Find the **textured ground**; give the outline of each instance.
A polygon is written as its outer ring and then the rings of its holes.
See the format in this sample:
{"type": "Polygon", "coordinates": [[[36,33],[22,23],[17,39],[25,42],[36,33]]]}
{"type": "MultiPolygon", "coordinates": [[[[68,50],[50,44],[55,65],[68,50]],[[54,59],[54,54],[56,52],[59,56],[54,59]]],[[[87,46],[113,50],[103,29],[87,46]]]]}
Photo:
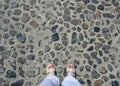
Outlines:
{"type": "Polygon", "coordinates": [[[83,86],[120,86],[120,66],[119,68],[120,62],[120,0],[0,0],[0,86],[37,86],[45,76],[45,68],[48,64],[53,62],[56,66],[59,79],[62,81],[65,75],[65,68],[67,64],[73,62],[76,66],[77,74],[77,78],[82,85],[83,86]]]}

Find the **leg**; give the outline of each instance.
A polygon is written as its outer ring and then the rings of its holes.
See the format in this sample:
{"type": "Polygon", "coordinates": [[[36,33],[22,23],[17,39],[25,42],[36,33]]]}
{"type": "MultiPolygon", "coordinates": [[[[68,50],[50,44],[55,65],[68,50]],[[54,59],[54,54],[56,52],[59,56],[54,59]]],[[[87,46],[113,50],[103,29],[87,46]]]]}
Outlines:
{"type": "Polygon", "coordinates": [[[42,81],[40,85],[37,86],[59,86],[60,83],[58,78],[55,76],[53,75],[49,75],[51,76],[48,76],[42,81]]]}
{"type": "Polygon", "coordinates": [[[41,83],[41,84],[37,86],[59,86],[60,84],[60,82],[57,76],[55,76],[55,68],[54,64],[49,64],[46,68],[47,76],[41,83]]]}
{"type": "Polygon", "coordinates": [[[65,78],[62,83],[62,86],[81,86],[79,82],[71,75],[69,75],[66,77],[65,78]]]}

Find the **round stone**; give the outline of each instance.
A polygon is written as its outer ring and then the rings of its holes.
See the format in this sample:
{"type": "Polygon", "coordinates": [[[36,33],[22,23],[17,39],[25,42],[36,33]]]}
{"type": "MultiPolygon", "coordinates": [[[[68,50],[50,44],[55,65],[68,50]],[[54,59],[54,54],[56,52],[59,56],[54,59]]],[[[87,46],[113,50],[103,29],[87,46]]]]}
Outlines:
{"type": "Polygon", "coordinates": [[[13,11],[13,14],[16,15],[20,15],[22,11],[19,9],[17,9],[13,11]]]}
{"type": "Polygon", "coordinates": [[[58,33],[54,33],[52,36],[52,41],[58,41],[59,39],[59,34],[58,33]]]}
{"type": "Polygon", "coordinates": [[[9,86],[9,81],[7,80],[3,80],[3,78],[0,78],[0,86],[9,86]]]}
{"type": "Polygon", "coordinates": [[[93,51],[94,47],[92,46],[91,46],[86,50],[89,51],[93,51]]]}
{"type": "Polygon", "coordinates": [[[85,67],[87,72],[90,72],[91,70],[91,66],[87,65],[85,67]]]}
{"type": "Polygon", "coordinates": [[[87,80],[87,84],[90,85],[92,84],[92,81],[91,80],[87,80]]]}
{"type": "Polygon", "coordinates": [[[67,46],[68,45],[68,41],[67,34],[65,32],[62,37],[62,42],[64,46],[67,46]]]}
{"type": "Polygon", "coordinates": [[[94,27],[94,32],[99,32],[100,30],[100,28],[98,27],[94,27]]]}
{"type": "Polygon", "coordinates": [[[64,13],[64,14],[69,15],[70,15],[71,12],[70,12],[69,8],[65,8],[64,13]]]}
{"type": "Polygon", "coordinates": [[[84,54],[84,58],[87,58],[85,59],[90,60],[90,57],[88,53],[84,53],[83,56],[84,54]]]}
{"type": "Polygon", "coordinates": [[[39,24],[34,20],[32,20],[29,24],[33,27],[35,28],[38,27],[39,24]]]}
{"type": "Polygon", "coordinates": [[[83,30],[87,30],[89,26],[87,25],[89,24],[83,23],[82,26],[83,30]]]}
{"type": "Polygon", "coordinates": [[[10,30],[9,33],[11,36],[15,36],[17,33],[17,31],[15,30],[10,30]]]}
{"type": "Polygon", "coordinates": [[[29,17],[28,13],[23,13],[23,15],[21,19],[23,23],[25,23],[29,21],[30,19],[30,15],[29,17]]]}
{"type": "Polygon", "coordinates": [[[1,52],[1,57],[4,59],[6,59],[10,57],[11,53],[11,51],[5,51],[1,52]]]}
{"type": "Polygon", "coordinates": [[[103,45],[102,47],[103,51],[107,54],[109,53],[110,47],[109,45],[103,45]]]}
{"type": "Polygon", "coordinates": [[[107,69],[105,67],[101,67],[100,69],[99,67],[99,71],[102,75],[103,74],[107,73],[107,69]]]}
{"type": "Polygon", "coordinates": [[[46,51],[44,52],[49,52],[51,48],[49,47],[51,46],[46,45],[44,50],[46,51]]]}
{"type": "Polygon", "coordinates": [[[58,25],[56,25],[52,27],[51,30],[54,34],[55,33],[57,28],[58,28],[58,25]]]}
{"type": "Polygon", "coordinates": [[[18,68],[18,72],[19,76],[24,77],[25,77],[24,72],[22,66],[21,66],[18,68]]]}
{"type": "Polygon", "coordinates": [[[56,43],[55,42],[54,47],[55,50],[59,50],[63,49],[63,48],[62,44],[58,43],[56,43]]]}
{"type": "Polygon", "coordinates": [[[74,32],[72,33],[72,37],[71,41],[72,39],[71,43],[74,44],[77,42],[77,34],[78,33],[74,32]]]}
{"type": "Polygon", "coordinates": [[[111,81],[112,86],[119,86],[119,83],[116,79],[115,81],[111,81]]]}
{"type": "Polygon", "coordinates": [[[57,58],[56,57],[53,61],[53,62],[55,65],[56,67],[58,65],[59,59],[57,58]]]}
{"type": "Polygon", "coordinates": [[[23,8],[25,11],[29,11],[30,7],[29,5],[25,4],[24,3],[23,8]]]}
{"type": "Polygon", "coordinates": [[[98,64],[102,64],[102,60],[99,58],[96,59],[96,60],[98,64]]]}
{"type": "Polygon", "coordinates": [[[114,74],[109,74],[109,78],[111,79],[115,79],[116,78],[114,74]]]}
{"type": "Polygon", "coordinates": [[[25,64],[26,62],[26,58],[22,57],[18,57],[20,58],[17,58],[17,62],[21,64],[25,64]]]}
{"type": "Polygon", "coordinates": [[[9,37],[9,35],[10,34],[7,33],[3,34],[3,38],[6,39],[10,38],[9,37]]]}
{"type": "Polygon", "coordinates": [[[34,60],[35,59],[35,55],[33,54],[31,54],[27,56],[27,59],[30,60],[34,60]]]}
{"type": "Polygon", "coordinates": [[[100,10],[104,10],[104,7],[101,3],[97,8],[100,10]]]}
{"type": "Polygon", "coordinates": [[[100,79],[101,80],[97,80],[94,82],[94,86],[102,86],[103,81],[100,79]]]}
{"type": "Polygon", "coordinates": [[[0,74],[3,74],[6,70],[7,69],[2,66],[0,66],[0,74]]]}
{"type": "Polygon", "coordinates": [[[6,24],[10,23],[10,20],[8,19],[3,19],[3,23],[6,24]]]}
{"type": "Polygon", "coordinates": [[[81,0],[85,3],[83,4],[87,4],[90,3],[90,0],[81,0]]]}
{"type": "Polygon", "coordinates": [[[85,81],[84,80],[80,78],[78,81],[82,84],[85,84],[85,81]]]}
{"type": "Polygon", "coordinates": [[[103,51],[101,50],[99,50],[99,55],[102,56],[103,56],[103,51]]]}
{"type": "Polygon", "coordinates": [[[109,13],[103,13],[103,17],[108,18],[114,18],[115,16],[113,14],[109,13]]]}
{"type": "Polygon", "coordinates": [[[71,21],[71,17],[68,15],[63,15],[64,22],[65,21],[71,21]]]}
{"type": "Polygon", "coordinates": [[[92,11],[94,12],[96,9],[95,5],[91,4],[87,5],[87,8],[92,11]]]}
{"type": "Polygon", "coordinates": [[[99,3],[99,1],[97,0],[91,0],[91,2],[95,4],[99,3]]]}
{"type": "Polygon", "coordinates": [[[91,57],[93,58],[97,58],[97,52],[91,52],[91,57]]]}
{"type": "Polygon", "coordinates": [[[109,80],[107,76],[102,76],[102,79],[106,82],[109,80]]]}
{"type": "Polygon", "coordinates": [[[100,74],[95,70],[93,70],[92,73],[92,77],[96,79],[100,77],[100,74]]]}
{"type": "Polygon", "coordinates": [[[82,46],[84,50],[87,46],[88,44],[88,42],[87,41],[83,41],[82,46]]]}
{"type": "Polygon", "coordinates": [[[16,78],[16,73],[15,72],[11,70],[7,70],[7,72],[5,73],[7,73],[6,77],[9,78],[16,78]]]}
{"type": "Polygon", "coordinates": [[[18,33],[16,36],[17,40],[21,43],[24,43],[26,40],[26,35],[23,33],[18,33]]]}
{"type": "Polygon", "coordinates": [[[80,24],[82,22],[78,19],[73,19],[72,21],[71,19],[71,24],[75,25],[75,26],[80,24]]]}
{"type": "Polygon", "coordinates": [[[114,71],[113,70],[113,68],[111,64],[107,64],[109,65],[107,66],[110,72],[114,71]]]}
{"type": "Polygon", "coordinates": [[[84,70],[84,66],[80,66],[79,70],[80,68],[80,72],[82,72],[84,70]]]}

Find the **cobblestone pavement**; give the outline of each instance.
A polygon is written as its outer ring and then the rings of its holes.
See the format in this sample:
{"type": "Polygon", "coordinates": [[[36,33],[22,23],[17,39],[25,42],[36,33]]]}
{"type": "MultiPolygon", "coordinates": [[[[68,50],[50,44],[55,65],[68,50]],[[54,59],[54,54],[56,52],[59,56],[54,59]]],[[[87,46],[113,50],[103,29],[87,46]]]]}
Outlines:
{"type": "Polygon", "coordinates": [[[66,74],[65,69],[66,65],[72,62],[76,65],[77,74],[77,78],[82,85],[83,86],[120,86],[120,66],[119,68],[120,62],[120,0],[0,0],[0,86],[37,86],[44,78],[46,76],[45,71],[45,67],[50,63],[54,63],[56,66],[59,79],[62,81],[66,74]]]}

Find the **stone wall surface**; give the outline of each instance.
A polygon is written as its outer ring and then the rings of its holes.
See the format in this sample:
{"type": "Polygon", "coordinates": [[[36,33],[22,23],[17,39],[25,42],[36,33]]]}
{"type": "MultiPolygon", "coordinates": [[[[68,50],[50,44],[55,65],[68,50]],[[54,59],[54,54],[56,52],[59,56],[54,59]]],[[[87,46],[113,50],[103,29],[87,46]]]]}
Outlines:
{"type": "Polygon", "coordinates": [[[76,67],[77,73],[77,80],[84,86],[120,86],[120,27],[120,0],[0,0],[0,86],[36,86],[43,80],[46,75],[45,67],[50,63],[54,63],[57,69],[57,74],[60,80],[62,81],[66,74],[65,69],[68,63],[74,63],[76,67]]]}

